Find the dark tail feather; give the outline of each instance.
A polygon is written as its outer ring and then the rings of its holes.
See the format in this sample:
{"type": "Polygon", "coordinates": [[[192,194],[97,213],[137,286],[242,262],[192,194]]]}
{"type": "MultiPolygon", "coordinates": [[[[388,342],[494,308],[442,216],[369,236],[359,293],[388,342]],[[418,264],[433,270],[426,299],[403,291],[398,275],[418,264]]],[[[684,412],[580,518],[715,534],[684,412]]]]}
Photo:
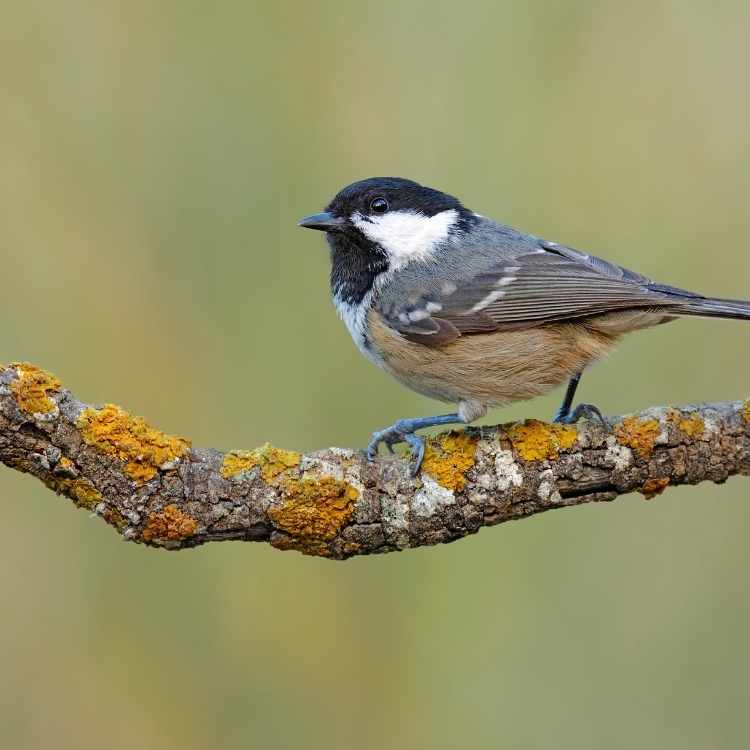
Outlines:
{"type": "Polygon", "coordinates": [[[750,301],[710,298],[693,298],[676,307],[675,311],[680,315],[717,318],[750,320],[750,301]]]}

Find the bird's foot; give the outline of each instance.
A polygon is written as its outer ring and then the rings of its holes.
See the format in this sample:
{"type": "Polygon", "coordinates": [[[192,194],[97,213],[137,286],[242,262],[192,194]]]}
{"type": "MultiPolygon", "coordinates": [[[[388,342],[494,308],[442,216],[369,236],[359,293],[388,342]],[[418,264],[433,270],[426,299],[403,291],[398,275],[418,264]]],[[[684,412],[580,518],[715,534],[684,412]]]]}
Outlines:
{"type": "Polygon", "coordinates": [[[367,459],[371,462],[376,458],[380,444],[384,442],[390,453],[394,453],[393,446],[400,443],[406,443],[410,446],[412,459],[409,469],[409,474],[413,477],[417,475],[422,463],[425,451],[425,443],[423,438],[415,433],[413,424],[411,420],[400,420],[392,425],[380,431],[374,432],[366,450],[367,459]]]}
{"type": "Polygon", "coordinates": [[[585,418],[593,420],[598,420],[603,426],[607,426],[607,420],[597,406],[590,404],[580,404],[571,411],[565,412],[562,408],[555,414],[553,422],[563,424],[576,424],[580,419],[585,418]]]}

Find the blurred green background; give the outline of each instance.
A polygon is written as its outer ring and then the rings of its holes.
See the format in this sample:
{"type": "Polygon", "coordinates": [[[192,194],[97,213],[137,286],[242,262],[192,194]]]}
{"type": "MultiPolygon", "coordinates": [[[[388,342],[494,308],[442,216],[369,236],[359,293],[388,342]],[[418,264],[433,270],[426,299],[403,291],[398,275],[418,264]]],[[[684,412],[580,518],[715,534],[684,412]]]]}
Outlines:
{"type": "MultiPolygon", "coordinates": [[[[747,2],[434,2],[322,3],[31,1],[2,3],[0,38],[0,361],[29,360],[54,371],[80,397],[91,402],[114,401],[199,445],[228,449],[270,442],[297,450],[364,444],[370,432],[399,417],[433,413],[442,407],[405,390],[360,357],[329,304],[324,238],[296,228],[297,217],[320,209],[341,185],[371,175],[402,175],[455,193],[474,209],[543,236],[596,252],[661,280],[724,296],[750,297],[746,240],[750,235],[750,98],[748,92],[750,7],[747,2]]],[[[749,482],[678,489],[649,504],[638,498],[550,514],[483,532],[453,545],[336,564],[251,544],[217,544],[177,555],[121,543],[109,528],[51,494],[35,480],[1,469],[0,745],[5,748],[463,747],[664,748],[746,747],[750,616],[748,589],[749,482]]],[[[582,396],[613,414],[654,404],[746,397],[750,328],[733,322],[687,321],[636,335],[583,380],[582,396]]],[[[491,420],[551,416],[561,394],[491,414],[491,420]]]]}

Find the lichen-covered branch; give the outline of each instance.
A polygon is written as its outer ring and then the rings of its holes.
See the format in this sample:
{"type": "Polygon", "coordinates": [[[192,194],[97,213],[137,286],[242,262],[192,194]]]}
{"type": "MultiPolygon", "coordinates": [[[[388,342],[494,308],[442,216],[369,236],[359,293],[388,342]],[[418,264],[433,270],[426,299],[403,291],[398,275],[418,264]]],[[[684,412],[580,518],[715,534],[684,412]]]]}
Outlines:
{"type": "Polygon", "coordinates": [[[409,478],[405,460],[388,456],[368,465],[361,453],[333,448],[303,455],[267,445],[252,451],[222,451],[193,448],[188,440],[167,435],[116,406],[93,407],[79,402],[50,374],[28,363],[0,366],[0,462],[35,476],[51,489],[104,519],[128,540],[175,550],[221,540],[266,541],[278,548],[338,559],[453,541],[488,526],[561,507],[611,499],[636,490],[650,499],[671,485],[722,482],[732,475],[750,474],[750,402],[729,402],[679,408],[661,407],[601,424],[589,421],[574,427],[532,421],[446,433],[430,440],[421,476],[409,478]]]}

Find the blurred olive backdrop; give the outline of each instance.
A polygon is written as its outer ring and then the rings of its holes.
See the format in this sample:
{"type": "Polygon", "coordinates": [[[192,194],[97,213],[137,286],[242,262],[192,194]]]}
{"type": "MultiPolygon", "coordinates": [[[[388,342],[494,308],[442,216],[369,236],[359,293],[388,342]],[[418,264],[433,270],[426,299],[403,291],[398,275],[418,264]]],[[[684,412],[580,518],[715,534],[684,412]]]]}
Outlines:
{"type": "MultiPolygon", "coordinates": [[[[404,175],[457,194],[473,209],[630,266],[661,280],[725,296],[749,296],[750,183],[749,8],[747,2],[587,1],[309,3],[73,0],[4,1],[0,34],[0,361],[29,360],[53,370],[81,399],[116,401],[165,429],[217,448],[252,447],[266,440],[294,449],[364,445],[370,431],[396,418],[433,412],[441,406],[406,391],[359,356],[329,302],[324,238],[296,227],[298,217],[320,209],[343,184],[371,175],[404,175]]],[[[112,531],[33,481],[2,467],[0,745],[7,748],[407,747],[722,748],[747,746],[750,481],[675,490],[648,504],[637,496],[491,529],[452,545],[336,564],[239,542],[174,554],[121,543],[112,531]]],[[[662,404],[747,396],[750,325],[692,320],[634,336],[584,379],[582,395],[612,414],[662,404]]],[[[493,413],[492,420],[550,416],[560,395],[493,413]]]]}

